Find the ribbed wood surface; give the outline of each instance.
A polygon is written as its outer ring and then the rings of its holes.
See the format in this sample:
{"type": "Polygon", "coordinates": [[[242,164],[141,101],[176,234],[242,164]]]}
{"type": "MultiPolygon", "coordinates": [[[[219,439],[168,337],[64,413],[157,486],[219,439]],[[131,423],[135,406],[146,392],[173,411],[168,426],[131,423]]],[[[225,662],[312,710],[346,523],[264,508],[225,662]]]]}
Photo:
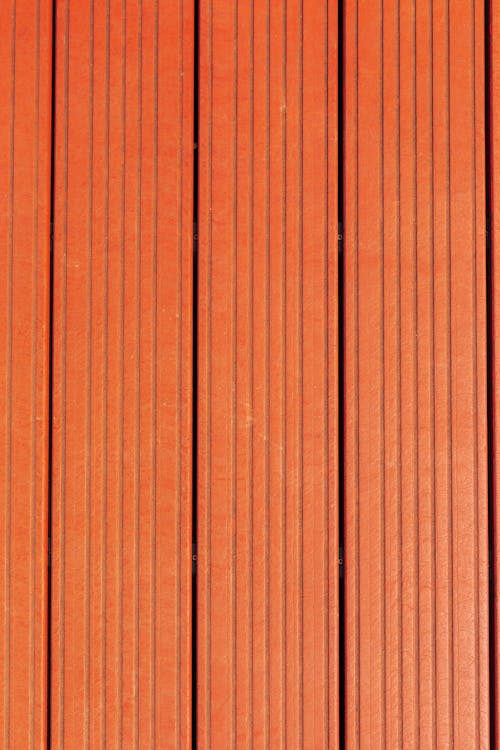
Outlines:
{"type": "Polygon", "coordinates": [[[191,528],[192,261],[193,3],[189,2],[61,1],[57,3],[56,69],[53,414],[53,505],[51,739],[53,748],[177,748],[189,746],[191,733],[191,528]]]}
{"type": "Polygon", "coordinates": [[[202,0],[200,7],[199,360],[198,445],[198,748],[338,747],[338,617],[337,202],[337,3],[276,3],[263,0],[235,4],[202,0]]]}
{"type": "Polygon", "coordinates": [[[485,750],[500,744],[499,484],[500,280],[500,0],[413,0],[342,0],[341,161],[339,165],[339,4],[334,0],[137,0],[5,0],[0,3],[0,563],[0,749],[218,749],[485,750]],[[492,568],[488,577],[488,534],[492,545],[492,568]],[[491,256],[485,230],[491,222],[491,256]]]}
{"type": "Polygon", "coordinates": [[[0,62],[2,73],[0,94],[0,530],[0,747],[5,748],[45,748],[47,740],[47,661],[48,443],[50,207],[51,67],[51,4],[45,1],[7,0],[0,4],[0,62]]]}
{"type": "Polygon", "coordinates": [[[488,592],[485,219],[484,106],[484,3],[458,0],[407,4],[392,0],[382,3],[347,0],[345,7],[345,234],[346,566],[346,748],[488,748],[489,738],[488,705],[488,592]]]}

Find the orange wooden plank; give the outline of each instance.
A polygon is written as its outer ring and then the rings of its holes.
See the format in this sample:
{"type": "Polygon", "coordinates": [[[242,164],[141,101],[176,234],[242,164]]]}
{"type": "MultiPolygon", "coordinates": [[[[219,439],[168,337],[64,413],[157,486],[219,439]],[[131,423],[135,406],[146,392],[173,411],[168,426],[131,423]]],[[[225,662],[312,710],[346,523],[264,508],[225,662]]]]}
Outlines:
{"type": "Polygon", "coordinates": [[[346,514],[346,747],[488,748],[489,741],[488,708],[488,621],[485,259],[484,70],[484,3],[440,0],[430,4],[346,0],[345,122],[346,514]]]}
{"type": "Polygon", "coordinates": [[[265,2],[231,4],[202,0],[200,7],[199,370],[198,501],[198,746],[202,748],[338,747],[338,648],[337,238],[337,3],[265,2]]]}
{"type": "Polygon", "coordinates": [[[93,747],[179,748],[191,745],[191,526],[192,256],[193,8],[191,2],[138,3],[118,0],[104,2],[57,0],[55,176],[53,482],[52,717],[52,747],[93,747]]]}
{"type": "Polygon", "coordinates": [[[47,740],[47,573],[49,326],[51,73],[52,48],[51,35],[52,6],[46,1],[9,0],[0,4],[0,61],[3,72],[3,82],[0,88],[0,245],[0,475],[0,652],[1,656],[0,745],[4,748],[45,748],[47,740]]]}

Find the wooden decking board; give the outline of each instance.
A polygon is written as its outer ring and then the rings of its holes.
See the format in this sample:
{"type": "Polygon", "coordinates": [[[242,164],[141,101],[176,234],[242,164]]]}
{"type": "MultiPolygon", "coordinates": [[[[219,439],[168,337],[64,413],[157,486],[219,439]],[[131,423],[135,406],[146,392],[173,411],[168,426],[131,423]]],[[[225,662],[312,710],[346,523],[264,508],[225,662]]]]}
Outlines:
{"type": "Polygon", "coordinates": [[[193,127],[193,5],[189,2],[140,3],[112,0],[102,3],[61,1],[57,3],[56,68],[54,284],[53,501],[51,740],[54,747],[188,747],[191,741],[191,495],[193,127]]]}
{"type": "Polygon", "coordinates": [[[424,4],[349,2],[345,3],[345,389],[346,411],[346,747],[487,748],[489,740],[488,703],[488,614],[487,465],[484,102],[484,4],[459,2],[424,4]]]}
{"type": "Polygon", "coordinates": [[[338,619],[337,200],[337,3],[265,2],[233,5],[203,0],[200,5],[199,364],[198,439],[198,741],[201,747],[337,747],[339,737],[338,704],[338,619]]]}

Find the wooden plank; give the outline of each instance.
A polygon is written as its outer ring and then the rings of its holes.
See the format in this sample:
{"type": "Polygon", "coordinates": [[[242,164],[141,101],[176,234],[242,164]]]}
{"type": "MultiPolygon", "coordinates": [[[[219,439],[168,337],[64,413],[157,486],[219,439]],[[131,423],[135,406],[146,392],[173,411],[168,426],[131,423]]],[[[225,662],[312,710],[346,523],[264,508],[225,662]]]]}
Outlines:
{"type": "Polygon", "coordinates": [[[488,748],[489,739],[488,704],[488,612],[485,216],[484,113],[484,4],[478,0],[408,4],[346,0],[345,120],[346,513],[346,747],[488,748]]]}
{"type": "Polygon", "coordinates": [[[138,3],[119,0],[71,2],[57,2],[54,311],[52,663],[52,747],[189,747],[191,734],[191,486],[192,300],[193,8],[191,2],[138,3]]]}
{"type": "Polygon", "coordinates": [[[4,81],[0,89],[0,188],[2,199],[0,203],[0,428],[0,651],[1,656],[0,743],[3,748],[46,748],[47,737],[47,577],[49,345],[50,179],[52,7],[47,1],[8,0],[0,4],[0,58],[4,81]]]}
{"type": "Polygon", "coordinates": [[[337,186],[337,3],[265,2],[232,4],[202,0],[200,7],[200,83],[198,517],[198,744],[203,748],[256,747],[338,747],[338,641],[337,186]]]}

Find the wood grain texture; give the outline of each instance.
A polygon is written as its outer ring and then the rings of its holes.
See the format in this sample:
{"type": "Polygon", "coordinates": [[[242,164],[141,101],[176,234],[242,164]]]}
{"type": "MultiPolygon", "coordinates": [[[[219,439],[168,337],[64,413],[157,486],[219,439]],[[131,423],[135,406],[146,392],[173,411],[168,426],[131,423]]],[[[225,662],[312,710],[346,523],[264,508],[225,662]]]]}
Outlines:
{"type": "Polygon", "coordinates": [[[199,358],[198,447],[198,744],[200,748],[338,747],[338,647],[337,180],[337,3],[265,2],[235,3],[201,0],[200,15],[199,358]]]}
{"type": "Polygon", "coordinates": [[[186,748],[191,746],[191,496],[193,128],[193,6],[191,2],[57,1],[55,175],[54,304],[52,661],[51,735],[53,748],[186,748]]]}
{"type": "Polygon", "coordinates": [[[489,744],[488,701],[488,598],[485,214],[484,113],[484,6],[483,2],[375,3],[346,0],[345,127],[346,505],[346,748],[487,748],[489,744]]]}
{"type": "Polygon", "coordinates": [[[0,4],[0,61],[3,73],[0,95],[0,426],[0,745],[4,748],[45,748],[47,740],[47,605],[48,503],[49,307],[50,229],[52,6],[45,0],[8,0],[0,4]]]}

